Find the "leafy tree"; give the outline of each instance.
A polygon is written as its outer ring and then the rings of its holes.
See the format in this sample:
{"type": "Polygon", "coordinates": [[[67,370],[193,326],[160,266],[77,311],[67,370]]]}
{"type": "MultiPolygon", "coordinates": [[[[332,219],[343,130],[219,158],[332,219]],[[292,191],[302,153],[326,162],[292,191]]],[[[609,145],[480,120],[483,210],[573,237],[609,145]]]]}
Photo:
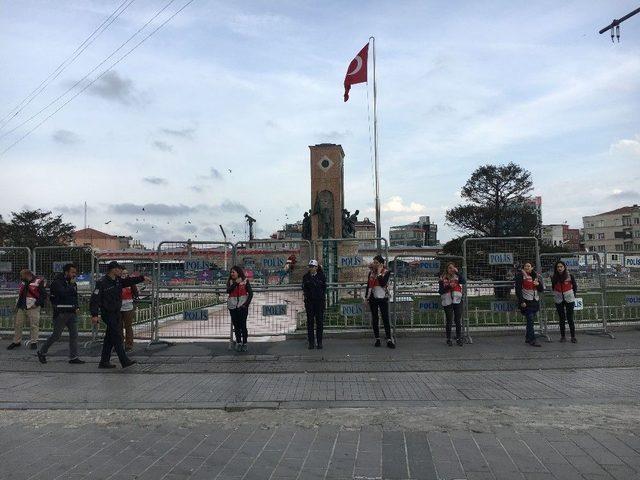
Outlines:
{"type": "Polygon", "coordinates": [[[464,236],[457,237],[450,240],[444,244],[442,249],[444,254],[458,256],[463,256],[463,243],[465,239],[474,237],[471,235],[462,235],[464,236]]]}
{"type": "Polygon", "coordinates": [[[446,212],[446,220],[448,224],[461,231],[480,236],[498,237],[511,236],[528,236],[534,234],[537,224],[537,217],[535,207],[531,201],[530,193],[533,189],[533,185],[530,172],[513,163],[505,165],[484,165],[475,170],[462,189],[461,196],[467,203],[454,207],[446,212]]]}
{"type": "Polygon", "coordinates": [[[567,246],[561,245],[552,245],[545,243],[541,243],[539,249],[540,247],[540,253],[571,253],[572,249],[568,248],[567,246]]]}
{"type": "Polygon", "coordinates": [[[10,222],[5,224],[2,228],[2,235],[5,243],[9,246],[19,246],[32,248],[42,246],[52,246],[69,244],[73,239],[73,234],[75,230],[75,226],[71,224],[63,222],[61,215],[55,216],[50,212],[39,210],[24,210],[18,213],[14,212],[11,213],[12,217],[10,222]]]}

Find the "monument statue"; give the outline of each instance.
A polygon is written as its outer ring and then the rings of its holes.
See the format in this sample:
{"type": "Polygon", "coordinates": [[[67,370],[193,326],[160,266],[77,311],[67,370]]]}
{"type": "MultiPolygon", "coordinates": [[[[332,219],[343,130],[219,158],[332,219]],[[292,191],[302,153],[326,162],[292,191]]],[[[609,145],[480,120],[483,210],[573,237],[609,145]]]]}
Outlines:
{"type": "Polygon", "coordinates": [[[359,213],[359,210],[356,210],[352,215],[348,210],[344,209],[343,212],[343,238],[355,238],[355,225],[358,221],[357,217],[359,213]]]}
{"type": "Polygon", "coordinates": [[[334,231],[333,227],[334,223],[333,210],[334,201],[333,200],[333,193],[327,190],[322,190],[317,195],[312,214],[318,216],[318,236],[321,238],[334,238],[334,231]]]}
{"type": "Polygon", "coordinates": [[[311,215],[310,217],[311,210],[307,211],[305,211],[302,222],[302,238],[305,240],[311,240],[312,236],[312,228],[311,215]]]}

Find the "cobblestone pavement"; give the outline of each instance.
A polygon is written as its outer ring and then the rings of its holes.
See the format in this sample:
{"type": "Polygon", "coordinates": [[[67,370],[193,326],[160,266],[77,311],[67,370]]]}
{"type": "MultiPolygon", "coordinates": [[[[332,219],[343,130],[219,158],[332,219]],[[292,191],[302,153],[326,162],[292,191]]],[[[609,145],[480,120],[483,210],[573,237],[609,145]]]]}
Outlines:
{"type": "Polygon", "coordinates": [[[0,478],[7,479],[189,479],[383,479],[552,480],[636,480],[640,474],[640,437],[637,433],[597,430],[562,432],[555,429],[528,429],[524,432],[502,427],[493,431],[403,431],[370,426],[355,429],[327,426],[314,427],[243,425],[232,428],[212,424],[183,428],[168,422],[142,428],[136,425],[106,426],[87,424],[71,428],[60,424],[51,424],[38,428],[15,428],[0,440],[0,478]]]}
{"type": "Polygon", "coordinates": [[[64,343],[53,348],[47,365],[41,365],[30,350],[0,351],[0,479],[317,479],[502,479],[615,480],[640,478],[640,347],[636,346],[638,331],[618,332],[615,339],[581,336],[579,344],[546,343],[540,350],[524,346],[520,337],[481,337],[472,345],[448,348],[437,338],[401,339],[397,350],[374,349],[368,340],[328,339],[324,351],[306,351],[304,341],[252,344],[250,354],[231,354],[224,344],[192,344],[147,350],[138,345],[135,356],[141,363],[129,369],[105,372],[96,368],[97,350],[83,352],[87,365],[68,365],[64,343]]]}

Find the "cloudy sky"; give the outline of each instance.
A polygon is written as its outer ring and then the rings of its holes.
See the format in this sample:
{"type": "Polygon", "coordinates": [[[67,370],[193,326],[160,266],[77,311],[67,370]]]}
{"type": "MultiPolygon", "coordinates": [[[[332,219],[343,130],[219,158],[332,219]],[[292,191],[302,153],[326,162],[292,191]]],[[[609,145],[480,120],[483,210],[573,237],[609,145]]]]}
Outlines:
{"type": "Polygon", "coordinates": [[[596,30],[637,7],[637,1],[399,1],[232,1],[195,0],[122,60],[118,60],[183,6],[189,0],[7,1],[0,3],[0,201],[3,218],[24,207],[51,209],[81,227],[83,201],[89,204],[89,226],[116,234],[129,234],[148,243],[179,238],[219,239],[218,223],[238,240],[245,238],[244,214],[248,212],[257,219],[258,234],[268,235],[286,221],[298,218],[310,206],[308,145],[324,142],[342,143],[345,153],[346,207],[374,217],[366,85],[353,86],[349,103],[342,103],[342,83],[348,63],[373,34],[377,40],[381,192],[385,236],[389,226],[429,215],[439,224],[442,241],[457,233],[444,224],[444,212],[460,201],[457,192],[478,164],[516,162],[533,172],[535,193],[543,197],[543,221],[581,226],[581,216],[640,202],[640,15],[623,24],[620,45],[596,30]],[[121,14],[88,45],[82,42],[120,6],[121,14]],[[55,69],[80,48],[81,53],[61,71],[55,69]],[[16,108],[33,91],[39,92],[24,106],[16,108]]]}

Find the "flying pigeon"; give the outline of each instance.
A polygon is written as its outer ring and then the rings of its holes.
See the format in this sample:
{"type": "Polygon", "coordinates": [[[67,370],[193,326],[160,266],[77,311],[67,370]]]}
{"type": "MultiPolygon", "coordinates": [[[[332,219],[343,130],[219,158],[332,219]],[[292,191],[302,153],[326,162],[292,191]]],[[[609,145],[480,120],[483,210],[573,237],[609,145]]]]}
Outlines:
{"type": "Polygon", "coordinates": [[[107,225],[111,223],[113,221],[110,220],[106,222],[105,221],[105,225],[107,225]]]}

